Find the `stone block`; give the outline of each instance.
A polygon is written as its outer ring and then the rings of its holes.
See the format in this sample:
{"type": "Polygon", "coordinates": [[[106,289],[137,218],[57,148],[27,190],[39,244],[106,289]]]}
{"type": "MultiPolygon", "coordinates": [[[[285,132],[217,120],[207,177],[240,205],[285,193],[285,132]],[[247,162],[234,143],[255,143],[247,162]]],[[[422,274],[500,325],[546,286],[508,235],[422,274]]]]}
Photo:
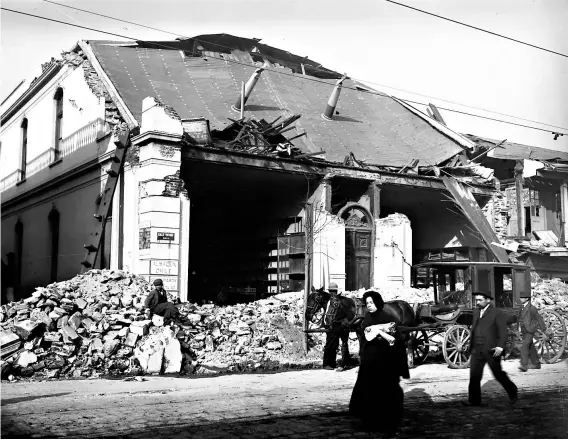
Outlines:
{"type": "Polygon", "coordinates": [[[109,357],[116,352],[121,341],[114,339],[106,342],[105,343],[103,347],[103,351],[106,357],[109,357]]]}
{"type": "Polygon", "coordinates": [[[103,343],[101,339],[100,338],[96,338],[92,340],[90,346],[91,351],[95,351],[102,352],[103,350],[103,343]]]}
{"type": "Polygon", "coordinates": [[[119,336],[119,331],[108,331],[103,337],[103,339],[105,342],[114,340],[115,339],[119,336]]]}
{"type": "Polygon", "coordinates": [[[84,310],[87,306],[88,305],[87,301],[81,298],[77,298],[75,301],[75,305],[76,304],[78,309],[80,310],[84,310]]]}
{"type": "Polygon", "coordinates": [[[30,320],[26,320],[17,322],[14,326],[14,331],[22,340],[27,341],[34,330],[39,326],[39,322],[30,320]]]}
{"type": "Polygon", "coordinates": [[[19,355],[15,365],[25,368],[34,363],[37,362],[37,355],[31,352],[26,350],[19,355]]]}
{"type": "Polygon", "coordinates": [[[81,326],[82,320],[82,315],[79,313],[74,313],[68,320],[68,324],[75,330],[76,330],[81,326]]]}
{"type": "Polygon", "coordinates": [[[164,349],[163,360],[164,373],[179,373],[181,369],[182,360],[183,358],[179,341],[176,339],[171,339],[164,349]]]}
{"type": "Polygon", "coordinates": [[[136,321],[131,324],[129,328],[130,332],[137,334],[141,336],[148,334],[148,331],[149,325],[151,321],[149,320],[146,320],[142,321],[136,321]]]}
{"type": "Polygon", "coordinates": [[[78,340],[79,336],[76,332],[70,325],[66,324],[61,327],[60,332],[63,336],[65,340],[65,336],[66,337],[72,341],[78,340]]]}
{"type": "Polygon", "coordinates": [[[153,353],[149,355],[148,362],[146,372],[151,374],[152,373],[160,373],[162,368],[164,349],[164,347],[160,347],[153,353]]]}
{"type": "Polygon", "coordinates": [[[126,345],[130,347],[135,347],[137,341],[139,337],[139,335],[135,333],[131,332],[129,332],[127,338],[126,336],[125,345],[126,345]]]}
{"type": "Polygon", "coordinates": [[[195,314],[189,313],[186,318],[191,322],[191,324],[195,325],[201,322],[202,317],[203,316],[199,314],[195,314]]]}

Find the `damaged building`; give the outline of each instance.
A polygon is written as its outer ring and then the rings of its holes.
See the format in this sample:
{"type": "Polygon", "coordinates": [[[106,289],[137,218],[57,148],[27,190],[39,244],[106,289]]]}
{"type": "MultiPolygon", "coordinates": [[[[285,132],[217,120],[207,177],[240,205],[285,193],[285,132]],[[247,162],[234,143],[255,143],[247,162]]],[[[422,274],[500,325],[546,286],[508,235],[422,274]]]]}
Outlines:
{"type": "Polygon", "coordinates": [[[278,292],[324,287],[335,281],[345,291],[389,283],[410,285],[412,263],[435,259],[507,261],[507,253],[480,209],[495,199],[495,181],[484,166],[470,163],[478,144],[396,98],[383,94],[309,59],[249,39],[221,34],[158,42],[82,41],[43,68],[42,75],[2,104],[2,229],[3,295],[26,296],[35,287],[71,277],[82,270],[107,267],[132,271],[151,280],[161,277],[167,289],[183,301],[255,299],[278,292]]]}
{"type": "Polygon", "coordinates": [[[568,249],[567,245],[568,223],[568,153],[521,144],[484,138],[472,135],[465,135],[477,144],[470,154],[477,156],[475,162],[494,171],[494,178],[498,184],[498,189],[490,202],[485,205],[485,213],[505,248],[511,252],[510,257],[513,261],[527,264],[543,278],[559,278],[568,282],[568,249]]]}

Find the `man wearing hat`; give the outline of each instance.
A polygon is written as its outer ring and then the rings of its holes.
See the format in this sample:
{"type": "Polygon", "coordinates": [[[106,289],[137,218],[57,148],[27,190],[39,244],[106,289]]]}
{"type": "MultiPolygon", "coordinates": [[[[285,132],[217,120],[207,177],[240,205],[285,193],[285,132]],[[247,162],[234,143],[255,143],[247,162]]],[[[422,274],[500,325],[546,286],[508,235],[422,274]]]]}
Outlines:
{"type": "Polygon", "coordinates": [[[170,324],[171,320],[177,317],[178,311],[174,304],[168,301],[166,291],[163,287],[163,282],[160,278],[153,281],[154,288],[149,294],[145,301],[146,315],[149,317],[151,313],[159,315],[164,317],[164,324],[170,324]]]}
{"type": "Polygon", "coordinates": [[[467,406],[481,406],[481,381],[485,364],[489,366],[495,378],[503,387],[507,393],[511,403],[516,403],[518,396],[518,390],[516,385],[511,381],[506,373],[502,370],[501,359],[508,335],[506,317],[501,311],[491,304],[492,296],[490,292],[473,292],[477,308],[474,311],[471,332],[471,354],[469,392],[469,398],[467,402],[462,402],[467,406]]]}
{"type": "Polygon", "coordinates": [[[520,301],[522,306],[517,319],[523,339],[521,350],[521,364],[519,369],[525,373],[528,369],[541,369],[539,357],[534,344],[533,338],[538,325],[543,332],[547,332],[545,323],[535,306],[531,305],[531,293],[524,291],[520,293],[520,301]],[[529,364],[529,357],[531,363],[529,364]]]}
{"type": "MultiPolygon", "coordinates": [[[[326,334],[326,340],[323,353],[323,368],[326,369],[331,370],[336,368],[336,362],[337,350],[339,346],[339,341],[341,337],[342,346],[341,350],[342,358],[342,365],[340,366],[340,370],[347,368],[351,360],[348,347],[349,332],[344,326],[343,321],[335,321],[331,323],[331,327],[326,334]]],[[[328,290],[331,295],[330,300],[330,308],[333,303],[341,300],[338,294],[338,286],[335,282],[331,282],[329,286],[328,290]]],[[[348,322],[354,318],[354,316],[346,316],[344,321],[348,322]]]]}

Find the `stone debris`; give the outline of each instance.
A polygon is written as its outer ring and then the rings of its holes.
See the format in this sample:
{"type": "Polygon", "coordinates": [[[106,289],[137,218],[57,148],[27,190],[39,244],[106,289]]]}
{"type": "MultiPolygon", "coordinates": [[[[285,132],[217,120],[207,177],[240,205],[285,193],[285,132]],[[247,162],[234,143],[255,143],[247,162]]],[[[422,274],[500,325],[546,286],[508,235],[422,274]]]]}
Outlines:
{"type": "MultiPolygon", "coordinates": [[[[279,294],[250,303],[225,306],[185,303],[176,305],[185,323],[165,325],[162,318],[147,319],[144,313],[144,301],[152,287],[146,279],[122,271],[92,270],[73,279],[38,288],[30,298],[4,305],[0,309],[2,337],[2,377],[30,377],[34,379],[69,378],[94,378],[102,376],[134,376],[146,374],[216,374],[226,372],[255,371],[308,363],[320,365],[325,333],[313,333],[308,336],[309,350],[307,357],[303,351],[304,334],[302,328],[303,294],[299,292],[279,294]]],[[[543,280],[533,276],[533,302],[539,309],[552,308],[568,319],[568,286],[559,280],[543,280]]],[[[433,291],[389,286],[376,288],[386,301],[402,299],[410,303],[427,303],[433,301],[433,291]]],[[[361,297],[365,290],[342,293],[351,297],[361,297]]],[[[356,340],[349,346],[352,353],[357,353],[356,340]]]]}
{"type": "MultiPolygon", "coordinates": [[[[185,325],[173,324],[164,326],[163,318],[155,315],[149,320],[144,313],[144,301],[152,287],[146,279],[123,271],[92,270],[68,280],[37,288],[30,298],[4,305],[0,309],[2,337],[2,377],[30,377],[34,379],[69,378],[149,374],[214,374],[227,371],[250,371],[281,363],[290,362],[290,358],[306,361],[302,348],[303,333],[301,329],[302,293],[278,295],[252,303],[221,307],[210,304],[177,304],[180,314],[185,317],[185,325]]],[[[321,348],[324,334],[310,335],[310,346],[321,348]]],[[[308,356],[316,363],[321,358],[321,351],[311,350],[308,356]]]]}
{"type": "Polygon", "coordinates": [[[550,309],[555,311],[564,318],[567,329],[568,329],[568,284],[561,281],[560,279],[556,278],[550,280],[542,279],[535,273],[531,272],[532,303],[538,310],[546,309],[550,309]]]}

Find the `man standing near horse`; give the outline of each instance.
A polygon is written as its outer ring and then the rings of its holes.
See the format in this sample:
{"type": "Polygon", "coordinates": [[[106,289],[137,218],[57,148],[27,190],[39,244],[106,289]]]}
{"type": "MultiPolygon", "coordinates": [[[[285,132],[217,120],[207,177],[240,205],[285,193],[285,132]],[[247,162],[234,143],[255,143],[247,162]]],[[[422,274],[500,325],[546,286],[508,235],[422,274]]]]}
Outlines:
{"type": "Polygon", "coordinates": [[[331,282],[328,289],[331,296],[329,306],[332,311],[337,307],[339,313],[335,315],[326,334],[326,340],[323,355],[323,369],[332,370],[336,368],[336,357],[340,339],[342,342],[341,355],[342,361],[339,369],[340,371],[348,367],[351,362],[351,358],[348,347],[349,331],[349,326],[354,317],[353,311],[344,308],[340,306],[341,299],[338,293],[338,286],[335,282],[331,282]]]}
{"type": "Polygon", "coordinates": [[[492,296],[490,292],[473,292],[477,308],[474,312],[471,334],[471,356],[469,390],[469,400],[462,403],[467,406],[481,406],[481,381],[485,365],[488,364],[496,380],[503,386],[509,397],[511,403],[516,403],[518,396],[518,390],[516,385],[511,381],[506,373],[502,370],[501,361],[508,335],[506,317],[501,311],[491,304],[492,296]]]}

